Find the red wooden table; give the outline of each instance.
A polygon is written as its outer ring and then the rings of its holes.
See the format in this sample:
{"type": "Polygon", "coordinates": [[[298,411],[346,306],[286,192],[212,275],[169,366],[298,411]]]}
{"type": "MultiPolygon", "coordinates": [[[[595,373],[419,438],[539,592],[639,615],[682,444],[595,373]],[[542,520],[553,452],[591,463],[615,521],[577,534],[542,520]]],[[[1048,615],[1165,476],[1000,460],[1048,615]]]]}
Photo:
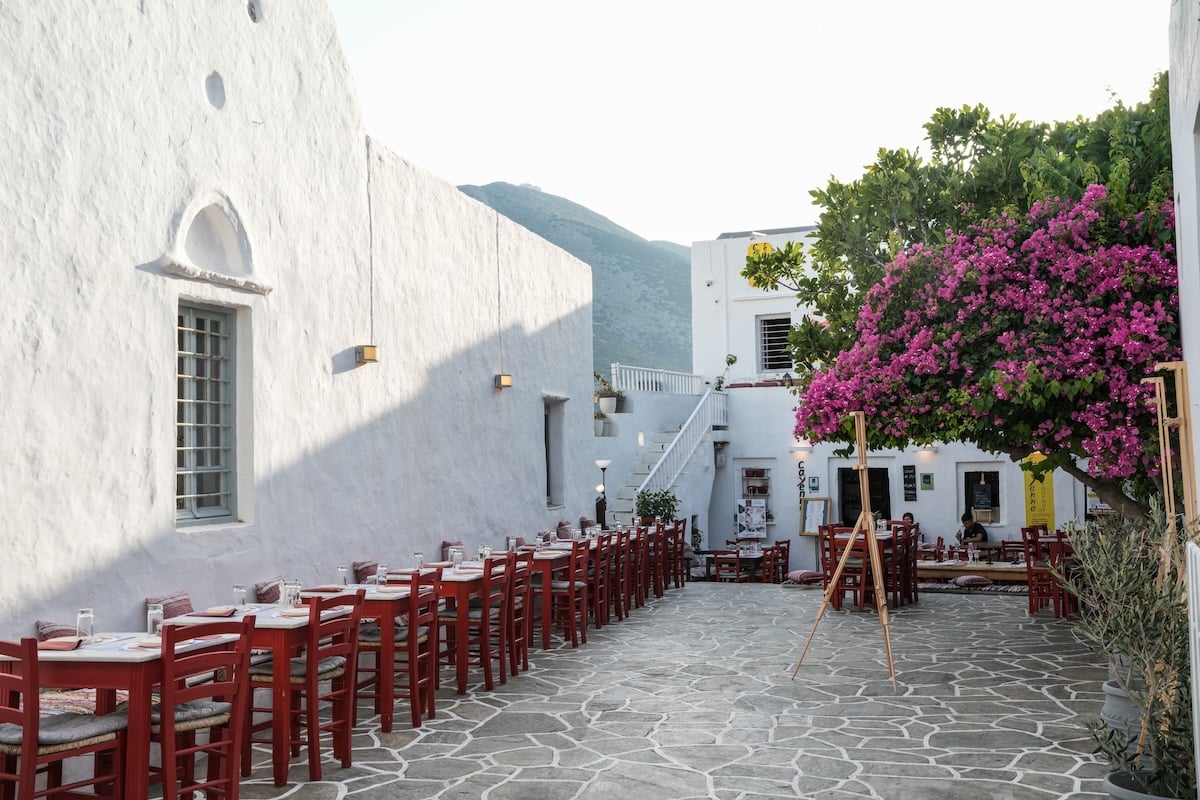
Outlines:
{"type": "MultiPolygon", "coordinates": [[[[38,650],[39,682],[43,688],[60,687],[87,687],[96,689],[96,713],[105,714],[114,711],[116,690],[128,691],[128,723],[125,766],[125,797],[148,797],[152,688],[161,681],[162,663],[160,647],[138,646],[139,642],[148,638],[145,633],[100,633],[90,641],[73,650],[38,650]]],[[[229,641],[227,636],[221,640],[188,642],[178,648],[180,652],[189,652],[229,641]]],[[[11,669],[15,661],[0,662],[0,668],[11,669]]]]}
{"type": "MultiPolygon", "coordinates": [[[[291,740],[289,712],[290,659],[297,656],[308,641],[309,616],[286,616],[286,610],[292,606],[263,604],[249,604],[237,614],[252,613],[256,615],[255,628],[252,637],[252,648],[271,651],[272,656],[272,760],[274,784],[280,787],[287,782],[291,740]]],[[[187,625],[210,621],[211,617],[184,615],[168,619],[166,623],[187,625]]],[[[243,775],[249,775],[251,766],[248,760],[243,765],[243,775]]],[[[349,607],[339,613],[349,613],[349,607]]],[[[128,794],[133,798],[140,795],[128,794]]]]}

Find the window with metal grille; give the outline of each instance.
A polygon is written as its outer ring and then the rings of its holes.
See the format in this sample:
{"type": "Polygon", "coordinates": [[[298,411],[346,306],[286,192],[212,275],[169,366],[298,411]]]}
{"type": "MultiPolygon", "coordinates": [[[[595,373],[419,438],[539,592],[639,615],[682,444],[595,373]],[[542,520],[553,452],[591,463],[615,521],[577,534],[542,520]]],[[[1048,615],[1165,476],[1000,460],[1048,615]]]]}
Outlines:
{"type": "Polygon", "coordinates": [[[785,315],[774,317],[758,317],[759,363],[759,372],[769,372],[790,371],[793,366],[788,347],[788,336],[791,326],[790,316],[785,315]]]}
{"type": "Polygon", "coordinates": [[[177,521],[206,521],[234,515],[234,413],[233,314],[217,309],[181,305],[179,309],[177,327],[177,521]]]}

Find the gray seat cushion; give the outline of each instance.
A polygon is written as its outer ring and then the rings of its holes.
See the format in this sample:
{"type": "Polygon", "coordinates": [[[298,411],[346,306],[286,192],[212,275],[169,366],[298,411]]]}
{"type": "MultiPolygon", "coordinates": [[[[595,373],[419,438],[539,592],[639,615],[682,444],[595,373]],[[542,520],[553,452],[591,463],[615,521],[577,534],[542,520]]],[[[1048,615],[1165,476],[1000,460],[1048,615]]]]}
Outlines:
{"type": "MultiPolygon", "coordinates": [[[[90,714],[66,713],[51,715],[40,720],[38,741],[39,745],[61,745],[85,740],[122,730],[127,727],[127,713],[123,711],[101,716],[90,714]]],[[[22,730],[21,726],[10,723],[0,724],[0,744],[21,745],[22,730]]]]}
{"type": "MultiPolygon", "coordinates": [[[[229,713],[233,707],[230,703],[208,700],[196,700],[176,705],[174,718],[176,723],[217,716],[229,713]]],[[[151,712],[151,723],[157,725],[161,723],[161,709],[159,705],[153,705],[151,712]]]]}
{"type": "MultiPolygon", "coordinates": [[[[318,665],[318,675],[340,669],[345,666],[345,658],[340,656],[321,659],[318,665]]],[[[256,678],[271,677],[273,670],[273,661],[251,666],[248,673],[256,678]]],[[[306,676],[306,658],[300,657],[290,659],[290,675],[294,678],[306,676]]]]}

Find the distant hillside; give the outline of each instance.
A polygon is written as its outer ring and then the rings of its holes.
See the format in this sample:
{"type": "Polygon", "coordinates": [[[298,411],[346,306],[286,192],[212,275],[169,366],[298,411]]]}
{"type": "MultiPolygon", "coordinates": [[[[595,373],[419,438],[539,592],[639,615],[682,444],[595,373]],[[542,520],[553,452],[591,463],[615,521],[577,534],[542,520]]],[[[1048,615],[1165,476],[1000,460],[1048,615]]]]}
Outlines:
{"type": "Polygon", "coordinates": [[[691,325],[690,248],[663,241],[648,241],[578,204],[532,187],[499,182],[481,186],[458,186],[460,190],[567,251],[592,267],[593,281],[594,370],[607,376],[613,363],[691,372],[691,325]]]}

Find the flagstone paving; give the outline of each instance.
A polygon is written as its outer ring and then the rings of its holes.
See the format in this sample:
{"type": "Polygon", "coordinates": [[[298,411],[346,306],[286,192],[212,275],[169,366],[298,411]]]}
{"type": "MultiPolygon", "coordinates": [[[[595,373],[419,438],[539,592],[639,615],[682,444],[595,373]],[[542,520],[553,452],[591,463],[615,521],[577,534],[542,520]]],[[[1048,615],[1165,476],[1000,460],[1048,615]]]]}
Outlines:
{"type": "Polygon", "coordinates": [[[892,691],[880,626],[875,612],[828,612],[794,681],[791,675],[820,606],[821,592],[780,586],[700,583],[669,592],[625,620],[588,633],[588,645],[533,651],[531,669],[489,693],[476,684],[460,699],[444,680],[435,720],[411,730],[400,712],[393,733],[383,734],[364,706],[354,740],[354,766],[343,770],[326,754],[324,782],[307,783],[303,756],[293,760],[288,786],[272,786],[267,750],[255,749],[253,776],[242,783],[246,800],[274,798],[487,798],[491,800],[650,800],[816,798],[821,800],[991,798],[1002,800],[1105,797],[1100,783],[1106,768],[1092,757],[1085,721],[1100,713],[1104,672],[1098,659],[1073,637],[1070,625],[1045,613],[1029,617],[1025,596],[924,594],[918,603],[891,612],[890,631],[899,689],[892,691]]]}

